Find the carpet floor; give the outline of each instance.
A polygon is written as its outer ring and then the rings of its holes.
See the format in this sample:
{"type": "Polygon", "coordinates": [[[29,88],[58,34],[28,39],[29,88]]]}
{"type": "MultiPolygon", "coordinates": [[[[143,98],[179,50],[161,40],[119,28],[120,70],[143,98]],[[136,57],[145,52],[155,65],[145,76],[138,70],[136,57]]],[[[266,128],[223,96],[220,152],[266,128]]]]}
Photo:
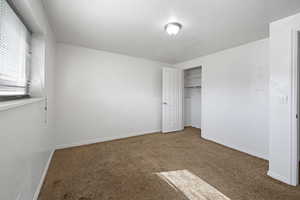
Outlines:
{"type": "Polygon", "coordinates": [[[186,170],[197,176],[232,200],[300,200],[300,187],[292,187],[274,180],[267,176],[268,162],[200,138],[199,130],[187,127],[184,131],[167,134],[153,134],[106,142],[59,150],[55,152],[44,183],[39,196],[39,200],[185,200],[189,199],[179,190],[175,190],[155,173],[181,170],[186,170]]]}

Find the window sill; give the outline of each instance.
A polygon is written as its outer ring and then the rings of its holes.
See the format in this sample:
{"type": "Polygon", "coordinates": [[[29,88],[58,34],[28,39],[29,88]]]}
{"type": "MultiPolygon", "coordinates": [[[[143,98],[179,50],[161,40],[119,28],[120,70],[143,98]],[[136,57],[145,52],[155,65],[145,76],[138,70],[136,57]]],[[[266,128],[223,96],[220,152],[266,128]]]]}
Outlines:
{"type": "Polygon", "coordinates": [[[12,109],[23,106],[30,104],[31,104],[43,101],[46,99],[44,98],[29,98],[25,99],[13,100],[0,102],[0,112],[3,111],[7,110],[12,109]]]}

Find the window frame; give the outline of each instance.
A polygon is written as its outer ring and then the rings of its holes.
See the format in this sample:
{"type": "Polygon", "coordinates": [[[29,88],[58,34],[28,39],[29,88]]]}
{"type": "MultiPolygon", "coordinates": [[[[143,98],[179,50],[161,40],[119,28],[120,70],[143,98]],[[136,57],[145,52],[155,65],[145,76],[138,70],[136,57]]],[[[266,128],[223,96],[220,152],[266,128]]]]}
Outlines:
{"type": "Polygon", "coordinates": [[[31,65],[32,43],[31,45],[32,37],[32,32],[22,16],[21,16],[11,0],[3,0],[7,3],[14,13],[25,27],[27,30],[29,35],[28,36],[28,45],[29,43],[27,55],[25,55],[28,63],[26,64],[25,69],[26,81],[24,86],[24,84],[20,85],[16,84],[16,82],[7,80],[0,79],[0,86],[6,87],[9,88],[24,88],[25,90],[25,94],[17,95],[0,95],[0,102],[5,101],[21,99],[30,98],[30,92],[31,72],[31,65]]]}

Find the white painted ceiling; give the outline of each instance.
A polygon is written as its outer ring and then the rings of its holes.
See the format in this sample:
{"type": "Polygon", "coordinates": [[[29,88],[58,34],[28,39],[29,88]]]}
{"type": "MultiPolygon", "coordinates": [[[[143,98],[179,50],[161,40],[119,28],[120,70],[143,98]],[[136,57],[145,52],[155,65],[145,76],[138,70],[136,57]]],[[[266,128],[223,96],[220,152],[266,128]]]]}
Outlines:
{"type": "Polygon", "coordinates": [[[59,42],[69,43],[86,47],[155,60],[172,64],[184,61],[249,42],[268,37],[268,24],[275,20],[300,12],[300,0],[43,0],[53,28],[59,42]],[[177,21],[183,24],[183,29],[177,36],[173,37],[168,36],[164,31],[164,25],[171,21],[177,21]]]}

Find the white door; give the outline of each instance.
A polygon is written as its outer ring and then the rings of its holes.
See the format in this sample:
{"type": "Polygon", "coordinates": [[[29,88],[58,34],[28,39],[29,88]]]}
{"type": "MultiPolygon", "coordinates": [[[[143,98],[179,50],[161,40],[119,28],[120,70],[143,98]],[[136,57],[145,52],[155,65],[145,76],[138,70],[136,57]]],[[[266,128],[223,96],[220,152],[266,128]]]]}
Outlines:
{"type": "Polygon", "coordinates": [[[176,131],[184,129],[183,128],[183,92],[183,74],[182,70],[170,68],[164,68],[163,71],[163,88],[162,95],[163,99],[162,110],[162,129],[163,133],[176,131]]]}

